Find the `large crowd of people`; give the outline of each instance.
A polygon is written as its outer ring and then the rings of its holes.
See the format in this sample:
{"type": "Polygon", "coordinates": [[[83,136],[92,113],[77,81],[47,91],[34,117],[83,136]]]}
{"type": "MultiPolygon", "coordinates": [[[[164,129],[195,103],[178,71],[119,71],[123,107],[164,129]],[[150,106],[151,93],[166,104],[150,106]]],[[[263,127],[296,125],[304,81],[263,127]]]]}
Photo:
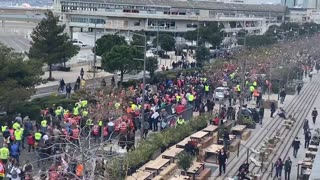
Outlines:
{"type": "MultiPolygon", "coordinates": [[[[0,177],[9,177],[13,180],[26,179],[31,179],[35,169],[48,168],[48,172],[44,170],[40,173],[42,179],[48,178],[54,180],[69,177],[79,178],[85,175],[83,163],[76,158],[71,158],[66,155],[67,144],[80,145],[83,137],[90,137],[94,143],[108,142],[117,135],[120,148],[130,151],[135,146],[135,135],[140,131],[146,138],[150,131],[156,132],[172,127],[182,125],[196,112],[203,113],[207,112],[212,114],[212,123],[219,124],[222,119],[236,120],[236,102],[243,101],[251,101],[254,97],[258,110],[261,106],[260,101],[270,85],[268,81],[248,73],[243,87],[242,88],[240,74],[235,65],[226,63],[224,71],[214,76],[198,71],[178,73],[175,78],[163,79],[156,83],[148,84],[144,87],[143,84],[129,87],[130,95],[125,101],[108,102],[108,105],[121,112],[121,116],[117,117],[112,116],[108,117],[93,116],[92,111],[105,111],[104,104],[96,101],[92,103],[87,100],[81,99],[74,104],[69,104],[66,108],[59,105],[52,105],[39,112],[40,122],[31,119],[26,115],[23,119],[19,113],[13,121],[9,121],[2,125],[3,145],[0,151],[0,177]],[[22,164],[20,158],[22,153],[34,153],[37,158],[36,168],[34,163],[29,162],[22,164]],[[215,91],[216,87],[224,87],[222,101],[217,97],[215,91]],[[143,95],[145,99],[144,118],[141,114],[143,95]],[[214,111],[218,99],[220,110],[214,111]],[[51,165],[47,167],[45,163],[49,161],[51,165]],[[144,96],[142,92],[143,87],[146,90],[144,96]]],[[[59,90],[64,91],[65,84],[61,82],[59,90]]],[[[66,89],[67,97],[70,98],[70,90],[66,89]]],[[[97,96],[106,94],[102,89],[97,96]]],[[[257,122],[261,121],[258,113],[257,122]]],[[[114,78],[111,84],[115,85],[114,78]]]]}

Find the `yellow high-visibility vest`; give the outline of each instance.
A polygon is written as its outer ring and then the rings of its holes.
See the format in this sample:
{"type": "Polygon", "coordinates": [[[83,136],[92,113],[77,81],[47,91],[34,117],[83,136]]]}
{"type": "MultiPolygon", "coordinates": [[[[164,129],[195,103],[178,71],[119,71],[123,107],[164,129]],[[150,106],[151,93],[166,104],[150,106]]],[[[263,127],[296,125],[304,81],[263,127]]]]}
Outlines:
{"type": "Polygon", "coordinates": [[[194,95],[190,94],[192,95],[189,95],[188,100],[189,101],[193,101],[194,99],[194,95]]]}
{"type": "Polygon", "coordinates": [[[255,86],[257,86],[257,82],[255,80],[253,83],[253,86],[257,87],[255,86]]]}
{"type": "Polygon", "coordinates": [[[2,147],[0,150],[0,159],[4,160],[8,159],[9,155],[9,149],[6,147],[2,147]]]}
{"type": "Polygon", "coordinates": [[[47,127],[47,120],[42,120],[41,123],[42,128],[43,127],[47,127]]]}
{"type": "Polygon", "coordinates": [[[88,111],[83,111],[82,114],[83,117],[86,117],[88,115],[88,111]]]}
{"type": "Polygon", "coordinates": [[[256,89],[255,88],[254,86],[250,86],[250,92],[252,92],[256,89]]]}
{"type": "Polygon", "coordinates": [[[1,129],[3,133],[7,128],[7,126],[1,126],[1,129]]]}
{"type": "Polygon", "coordinates": [[[36,132],[35,135],[35,140],[41,140],[42,134],[38,132],[36,132]]]}
{"type": "Polygon", "coordinates": [[[15,129],[15,130],[20,128],[20,124],[17,122],[16,121],[13,125],[13,129],[15,129]]]}
{"type": "Polygon", "coordinates": [[[19,141],[22,140],[22,131],[20,129],[16,129],[18,130],[15,130],[14,134],[15,140],[19,141]]]}
{"type": "Polygon", "coordinates": [[[83,100],[80,102],[82,107],[86,107],[88,103],[88,101],[87,100],[83,100]]]}
{"type": "Polygon", "coordinates": [[[236,87],[237,91],[241,91],[240,85],[237,85],[236,87]]]}
{"type": "Polygon", "coordinates": [[[79,115],[79,111],[78,107],[74,107],[73,109],[73,113],[76,117],[77,116],[79,115]]]}
{"type": "Polygon", "coordinates": [[[182,118],[178,118],[177,121],[177,125],[181,125],[185,124],[185,120],[182,118]]]}
{"type": "Polygon", "coordinates": [[[209,86],[207,85],[205,85],[205,91],[208,92],[209,90],[209,86]]]}

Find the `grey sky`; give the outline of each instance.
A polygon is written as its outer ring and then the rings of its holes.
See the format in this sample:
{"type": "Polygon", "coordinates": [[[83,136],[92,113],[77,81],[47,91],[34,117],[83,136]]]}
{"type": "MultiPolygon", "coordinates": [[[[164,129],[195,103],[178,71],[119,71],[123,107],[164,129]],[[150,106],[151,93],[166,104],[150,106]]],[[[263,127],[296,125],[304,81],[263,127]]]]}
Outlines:
{"type": "Polygon", "coordinates": [[[268,3],[279,4],[281,3],[281,0],[245,0],[246,3],[253,4],[264,4],[268,3]]]}

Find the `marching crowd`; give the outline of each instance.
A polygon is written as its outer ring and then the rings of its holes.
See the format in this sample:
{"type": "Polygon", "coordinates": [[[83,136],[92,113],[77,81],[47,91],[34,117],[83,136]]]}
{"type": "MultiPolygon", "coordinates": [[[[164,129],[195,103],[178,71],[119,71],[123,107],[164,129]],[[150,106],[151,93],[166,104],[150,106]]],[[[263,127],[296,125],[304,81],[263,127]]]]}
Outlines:
{"type": "MultiPolygon", "coordinates": [[[[36,161],[39,169],[47,161],[52,161],[48,171],[43,171],[41,175],[43,180],[47,178],[51,180],[81,177],[85,174],[83,164],[77,160],[55,155],[65,151],[65,144],[70,143],[78,145],[82,137],[90,136],[95,143],[104,142],[110,139],[115,134],[119,134],[119,146],[128,150],[134,148],[135,131],[140,131],[146,137],[149,131],[156,131],[165,129],[174,126],[183,125],[188,117],[185,112],[189,111],[202,113],[207,112],[213,114],[213,118],[213,122],[219,124],[219,120],[226,118],[235,120],[236,110],[234,106],[237,100],[250,101],[254,96],[258,107],[259,107],[262,95],[270,85],[267,81],[263,82],[261,78],[252,76],[248,74],[243,91],[240,83],[241,79],[236,67],[231,64],[225,64],[225,70],[219,74],[208,77],[208,75],[199,71],[182,73],[178,73],[175,79],[164,79],[152,84],[132,86],[128,89],[132,95],[128,98],[128,102],[113,102],[112,106],[122,111],[123,115],[119,117],[92,117],[91,113],[93,109],[104,110],[102,105],[98,103],[89,103],[88,100],[80,100],[73,105],[69,104],[66,108],[59,105],[53,105],[44,109],[41,113],[42,120],[38,123],[27,116],[23,118],[19,114],[12,122],[9,121],[1,126],[3,138],[3,145],[0,151],[0,177],[8,177],[13,180],[28,179],[32,179],[33,163],[28,162],[20,166],[20,154],[35,152],[37,159],[36,161]],[[223,86],[227,88],[223,91],[224,97],[227,103],[225,105],[223,100],[220,111],[215,114],[213,112],[217,97],[215,96],[214,89],[223,86]],[[145,99],[145,105],[144,124],[141,124],[142,95],[145,99]],[[144,87],[146,90],[143,96],[142,91],[144,87]]],[[[71,86],[68,84],[66,89],[67,97],[70,98],[70,90],[71,86]]],[[[65,85],[63,81],[59,87],[61,91],[65,90],[65,85]]],[[[115,84],[113,77],[112,84],[115,84]]]]}

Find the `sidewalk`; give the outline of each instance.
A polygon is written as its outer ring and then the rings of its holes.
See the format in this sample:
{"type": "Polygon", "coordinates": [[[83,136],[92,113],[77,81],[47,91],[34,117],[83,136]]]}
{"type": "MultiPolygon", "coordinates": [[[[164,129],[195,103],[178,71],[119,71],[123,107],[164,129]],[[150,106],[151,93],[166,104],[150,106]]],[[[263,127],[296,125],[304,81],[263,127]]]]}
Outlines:
{"type": "MultiPolygon", "coordinates": [[[[300,162],[302,161],[306,158],[305,155],[307,149],[304,148],[305,142],[304,131],[302,127],[301,129],[297,135],[301,143],[300,148],[297,155],[297,158],[294,158],[293,155],[293,151],[292,147],[288,155],[292,161],[291,178],[292,179],[298,179],[297,176],[298,167],[297,165],[300,160],[300,162]]],[[[315,124],[313,124],[311,115],[311,111],[312,113],[314,106],[319,112],[320,108],[320,95],[316,97],[313,98],[316,98],[315,104],[314,102],[313,107],[312,109],[305,110],[308,111],[308,114],[306,118],[309,122],[309,126],[311,131],[312,136],[315,132],[314,131],[315,129],[320,127],[320,119],[318,115],[318,117],[315,124]]],[[[296,120],[304,121],[304,119],[298,119],[296,120]]],[[[289,146],[292,142],[287,142],[289,146]]],[[[318,157],[320,154],[318,153],[317,154],[318,157]]],[[[284,162],[287,159],[283,159],[284,162]]],[[[318,162],[314,162],[313,164],[317,163],[318,162]]]]}

